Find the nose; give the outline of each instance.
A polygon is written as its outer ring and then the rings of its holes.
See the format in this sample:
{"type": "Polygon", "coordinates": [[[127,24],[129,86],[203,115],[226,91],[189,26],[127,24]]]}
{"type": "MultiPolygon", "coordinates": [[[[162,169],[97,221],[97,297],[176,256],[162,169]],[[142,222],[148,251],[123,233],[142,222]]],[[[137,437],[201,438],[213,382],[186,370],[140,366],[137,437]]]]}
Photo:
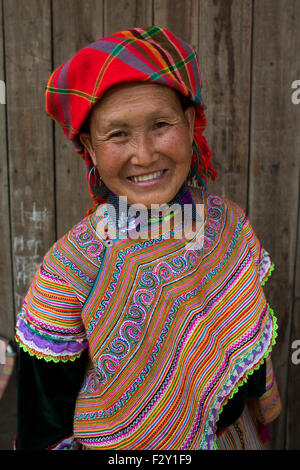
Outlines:
{"type": "Polygon", "coordinates": [[[157,151],[156,153],[154,143],[150,137],[143,133],[135,138],[135,139],[132,151],[131,164],[146,167],[150,166],[157,160],[158,156],[157,151]]]}

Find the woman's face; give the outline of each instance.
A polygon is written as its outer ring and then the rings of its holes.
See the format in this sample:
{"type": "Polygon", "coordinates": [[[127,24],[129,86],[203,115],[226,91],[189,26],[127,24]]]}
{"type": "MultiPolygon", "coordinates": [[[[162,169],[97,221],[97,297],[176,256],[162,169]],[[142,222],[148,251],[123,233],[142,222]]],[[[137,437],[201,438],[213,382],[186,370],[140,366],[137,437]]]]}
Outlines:
{"type": "Polygon", "coordinates": [[[161,85],[134,83],[120,85],[108,91],[100,102],[95,107],[90,118],[90,134],[81,134],[81,141],[89,153],[104,183],[111,191],[120,196],[126,196],[129,204],[138,203],[150,208],[151,204],[163,204],[171,201],[187,178],[191,164],[195,109],[192,106],[183,111],[179,98],[173,89],[161,85]]]}

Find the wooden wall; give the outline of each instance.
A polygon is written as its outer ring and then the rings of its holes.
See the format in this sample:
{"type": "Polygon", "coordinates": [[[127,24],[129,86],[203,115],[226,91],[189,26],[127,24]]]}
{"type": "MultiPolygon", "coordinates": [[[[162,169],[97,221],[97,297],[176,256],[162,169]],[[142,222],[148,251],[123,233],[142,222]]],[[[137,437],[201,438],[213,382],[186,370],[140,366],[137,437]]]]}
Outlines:
{"type": "Polygon", "coordinates": [[[210,190],[235,200],[248,214],[255,230],[276,264],[276,269],[266,288],[268,299],[278,318],[279,335],[273,358],[283,404],[282,414],[272,427],[274,449],[300,449],[300,365],[291,363],[292,342],[300,337],[300,220],[299,216],[300,106],[291,102],[292,82],[300,78],[300,30],[299,26],[300,0],[0,0],[0,79],[6,83],[6,105],[0,104],[0,231],[1,235],[0,294],[0,334],[13,338],[15,317],[41,258],[53,242],[82,218],[90,204],[83,164],[59,128],[55,127],[44,111],[44,86],[52,70],[67,59],[80,48],[97,38],[128,27],[155,24],[169,28],[196,47],[202,74],[208,122],[206,137],[213,151],[215,165],[219,172],[219,179],[210,190]]]}

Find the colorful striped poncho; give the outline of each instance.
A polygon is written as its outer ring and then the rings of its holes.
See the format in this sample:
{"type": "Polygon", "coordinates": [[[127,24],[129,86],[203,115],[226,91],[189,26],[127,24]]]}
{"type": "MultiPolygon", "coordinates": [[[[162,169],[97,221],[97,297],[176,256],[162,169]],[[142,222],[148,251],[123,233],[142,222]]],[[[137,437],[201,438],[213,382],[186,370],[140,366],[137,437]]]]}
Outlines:
{"type": "MultiPolygon", "coordinates": [[[[104,244],[107,210],[105,202],[54,244],[41,263],[18,318],[16,338],[26,352],[39,359],[38,363],[74,368],[88,351],[88,358],[75,395],[70,438],[88,449],[173,450],[213,449],[218,446],[217,429],[222,412],[243,386],[247,384],[266,359],[270,370],[270,353],[276,337],[276,320],[265,298],[262,287],[273,268],[269,255],[262,247],[243,211],[231,201],[194,188],[189,190],[195,204],[204,204],[204,235],[202,248],[186,238],[172,238],[172,231],[147,240],[119,239],[109,247],[104,244]]],[[[279,403],[278,398],[261,420],[278,415],[279,403]]],[[[49,446],[55,444],[54,434],[58,439],[65,438],[56,431],[49,441],[49,446]]]]}

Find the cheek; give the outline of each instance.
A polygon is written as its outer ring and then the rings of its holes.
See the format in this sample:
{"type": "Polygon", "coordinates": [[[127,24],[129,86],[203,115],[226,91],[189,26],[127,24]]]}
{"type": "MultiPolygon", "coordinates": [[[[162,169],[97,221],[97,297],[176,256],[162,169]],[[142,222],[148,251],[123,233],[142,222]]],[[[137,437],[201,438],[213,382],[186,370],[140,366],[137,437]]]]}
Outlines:
{"type": "Polygon", "coordinates": [[[171,157],[176,162],[189,165],[191,160],[192,152],[192,147],[190,141],[190,137],[188,132],[185,128],[183,129],[181,128],[172,130],[163,136],[160,141],[160,148],[163,152],[171,157]]]}
{"type": "Polygon", "coordinates": [[[113,145],[107,144],[103,144],[96,149],[96,156],[97,166],[100,174],[104,176],[113,176],[118,170],[122,163],[122,159],[121,156],[125,154],[122,152],[120,147],[113,145]]]}

